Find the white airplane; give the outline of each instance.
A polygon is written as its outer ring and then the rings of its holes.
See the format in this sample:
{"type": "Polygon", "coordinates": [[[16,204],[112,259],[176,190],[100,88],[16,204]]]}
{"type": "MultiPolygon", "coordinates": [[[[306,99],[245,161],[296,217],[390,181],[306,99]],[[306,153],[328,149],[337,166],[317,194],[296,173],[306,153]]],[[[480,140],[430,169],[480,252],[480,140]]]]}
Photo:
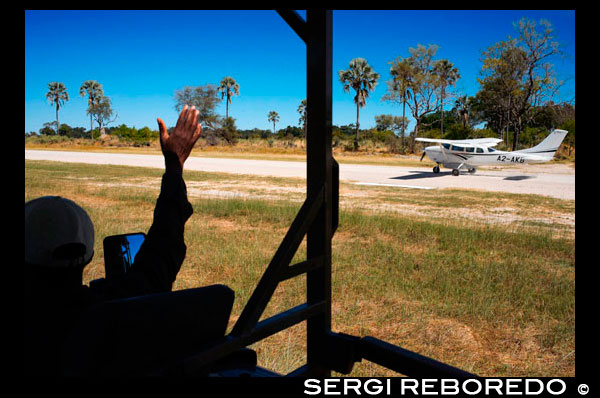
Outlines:
{"type": "Polygon", "coordinates": [[[485,138],[461,140],[456,140],[421,138],[415,138],[416,141],[438,143],[438,145],[425,147],[421,160],[426,155],[433,161],[437,163],[433,169],[433,173],[439,173],[441,165],[446,168],[451,168],[453,176],[458,176],[461,169],[467,169],[469,173],[475,173],[477,167],[482,165],[503,164],[543,163],[551,160],[568,132],[564,130],[555,129],[539,144],[532,148],[509,152],[498,150],[491,148],[503,140],[494,138],[485,138]]]}

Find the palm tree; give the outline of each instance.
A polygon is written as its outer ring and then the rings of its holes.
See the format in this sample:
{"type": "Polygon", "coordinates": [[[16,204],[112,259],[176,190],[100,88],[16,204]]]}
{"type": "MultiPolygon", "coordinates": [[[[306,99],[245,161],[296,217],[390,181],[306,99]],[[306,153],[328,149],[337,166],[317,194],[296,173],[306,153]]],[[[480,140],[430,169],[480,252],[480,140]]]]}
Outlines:
{"type": "Polygon", "coordinates": [[[411,99],[411,84],[413,72],[409,59],[404,59],[400,61],[393,62],[390,71],[393,78],[389,88],[392,93],[392,96],[400,94],[403,109],[402,118],[402,139],[401,143],[403,149],[405,145],[405,131],[407,124],[405,114],[405,109],[407,101],[411,99]]]}
{"type": "Polygon", "coordinates": [[[280,119],[278,113],[275,111],[270,111],[268,115],[268,121],[273,123],[273,131],[274,135],[276,133],[275,129],[275,125],[279,120],[280,119]]]}
{"type": "Polygon", "coordinates": [[[460,77],[458,70],[454,65],[447,60],[443,59],[435,62],[433,68],[433,73],[437,78],[440,89],[441,109],[441,138],[443,138],[443,132],[444,100],[446,87],[450,85],[454,87],[456,82],[460,77]]]}
{"type": "Polygon", "coordinates": [[[380,75],[374,71],[364,58],[356,58],[350,61],[349,68],[350,69],[338,71],[339,79],[343,86],[344,92],[349,92],[351,87],[356,91],[356,95],[354,98],[357,108],[357,112],[356,135],[354,145],[355,150],[358,149],[359,129],[359,108],[365,106],[369,92],[373,90],[377,84],[380,75]]]}
{"type": "Polygon", "coordinates": [[[218,90],[221,94],[221,99],[226,96],[226,118],[228,118],[228,107],[231,102],[231,97],[234,95],[239,96],[239,84],[231,77],[227,76],[222,79],[219,86],[218,90]]]}
{"type": "Polygon", "coordinates": [[[47,85],[49,90],[45,97],[50,101],[51,104],[56,106],[56,133],[58,136],[60,127],[59,120],[59,111],[60,107],[64,105],[64,102],[70,100],[65,86],[62,82],[52,82],[47,85]]]}
{"type": "Polygon", "coordinates": [[[93,141],[93,127],[92,108],[99,103],[100,100],[104,95],[103,89],[101,84],[94,80],[87,80],[81,85],[79,93],[81,97],[85,97],[86,93],[88,96],[88,113],[90,116],[90,133],[93,141]]]}

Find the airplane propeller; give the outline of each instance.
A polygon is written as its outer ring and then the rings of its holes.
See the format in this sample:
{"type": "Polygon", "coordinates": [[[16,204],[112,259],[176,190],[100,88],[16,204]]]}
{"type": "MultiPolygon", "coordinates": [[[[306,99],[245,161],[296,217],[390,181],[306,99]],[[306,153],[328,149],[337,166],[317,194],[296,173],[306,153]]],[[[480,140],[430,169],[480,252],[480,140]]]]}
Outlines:
{"type": "Polygon", "coordinates": [[[422,160],[426,154],[426,152],[424,151],[420,159],[421,162],[422,160]]]}

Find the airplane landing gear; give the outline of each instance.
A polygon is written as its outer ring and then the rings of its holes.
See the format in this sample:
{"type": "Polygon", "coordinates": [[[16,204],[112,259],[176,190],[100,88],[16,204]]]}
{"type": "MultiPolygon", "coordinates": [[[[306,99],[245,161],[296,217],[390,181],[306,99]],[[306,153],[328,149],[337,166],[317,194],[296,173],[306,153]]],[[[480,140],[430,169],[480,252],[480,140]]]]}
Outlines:
{"type": "Polygon", "coordinates": [[[459,176],[459,170],[457,169],[453,169],[452,171],[452,175],[455,176],[459,176]]]}
{"type": "Polygon", "coordinates": [[[433,173],[437,173],[436,174],[440,172],[440,167],[437,165],[433,167],[433,173]]]}
{"type": "Polygon", "coordinates": [[[475,174],[476,172],[476,168],[471,168],[467,170],[469,171],[468,172],[471,174],[475,174]]]}

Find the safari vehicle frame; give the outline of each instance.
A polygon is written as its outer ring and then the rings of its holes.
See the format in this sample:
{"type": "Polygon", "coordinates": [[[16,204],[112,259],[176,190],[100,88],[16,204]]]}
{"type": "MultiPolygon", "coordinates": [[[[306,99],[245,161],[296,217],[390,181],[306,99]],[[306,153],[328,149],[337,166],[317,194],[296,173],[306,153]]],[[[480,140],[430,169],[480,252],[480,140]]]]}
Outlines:
{"type": "MultiPolygon", "coordinates": [[[[183,360],[177,367],[177,374],[192,375],[200,373],[212,363],[242,350],[246,347],[303,321],[307,321],[307,362],[285,376],[329,377],[332,371],[348,374],[352,371],[354,363],[365,359],[410,377],[472,377],[467,372],[369,336],[361,338],[341,333],[334,333],[331,329],[331,313],[332,293],[331,286],[332,238],[338,226],[339,202],[339,167],[332,155],[332,10],[307,10],[306,22],[295,10],[277,10],[279,14],[285,21],[306,44],[307,58],[307,123],[307,197],[246,305],[230,333],[220,342],[183,360]],[[307,279],[307,295],[305,303],[263,320],[259,321],[279,282],[305,274],[307,279]],[[305,236],[307,237],[307,260],[296,264],[289,265],[305,236]]],[[[250,375],[282,376],[282,375],[257,367],[250,375]]]]}

